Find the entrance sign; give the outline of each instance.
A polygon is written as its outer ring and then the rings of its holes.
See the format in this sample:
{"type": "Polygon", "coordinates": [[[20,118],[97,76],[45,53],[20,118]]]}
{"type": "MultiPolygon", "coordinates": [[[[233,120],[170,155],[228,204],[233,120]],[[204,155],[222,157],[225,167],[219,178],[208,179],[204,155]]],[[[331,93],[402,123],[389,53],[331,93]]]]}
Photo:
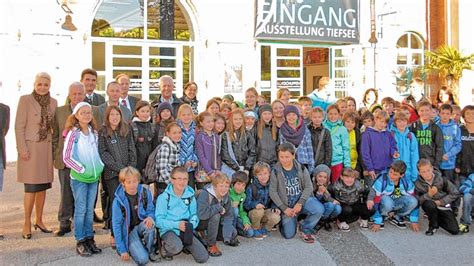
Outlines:
{"type": "Polygon", "coordinates": [[[306,41],[314,41],[330,43],[347,44],[359,43],[360,34],[359,29],[359,0],[257,0],[255,34],[256,39],[269,40],[306,41]]]}

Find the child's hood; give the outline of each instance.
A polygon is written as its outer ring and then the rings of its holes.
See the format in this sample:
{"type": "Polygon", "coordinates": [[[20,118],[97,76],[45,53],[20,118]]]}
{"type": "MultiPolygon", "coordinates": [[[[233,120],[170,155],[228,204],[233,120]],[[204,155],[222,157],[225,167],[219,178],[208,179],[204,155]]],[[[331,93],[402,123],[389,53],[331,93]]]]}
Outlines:
{"type": "MultiPolygon", "coordinates": [[[[181,198],[190,198],[194,196],[195,195],[194,191],[190,186],[186,186],[186,187],[181,198]]],[[[178,197],[175,193],[173,187],[173,186],[170,182],[164,192],[170,195],[170,199],[172,197],[178,197]]]]}

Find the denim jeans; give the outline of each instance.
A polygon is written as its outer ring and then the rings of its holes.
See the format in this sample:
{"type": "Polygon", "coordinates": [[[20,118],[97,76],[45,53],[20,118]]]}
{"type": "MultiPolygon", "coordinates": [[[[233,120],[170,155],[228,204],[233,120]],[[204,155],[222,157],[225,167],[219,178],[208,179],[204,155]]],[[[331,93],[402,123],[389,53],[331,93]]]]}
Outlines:
{"type": "Polygon", "coordinates": [[[340,205],[339,204],[335,204],[331,202],[326,202],[322,205],[324,205],[324,212],[321,219],[326,220],[330,220],[336,218],[342,211],[342,209],[340,205]]]}
{"type": "Polygon", "coordinates": [[[472,194],[470,193],[466,193],[463,197],[463,210],[461,218],[461,223],[468,225],[470,225],[472,221],[471,213],[472,211],[472,206],[474,202],[474,198],[472,194]]]}
{"type": "Polygon", "coordinates": [[[399,220],[404,217],[410,214],[412,210],[416,208],[418,204],[418,200],[414,197],[409,195],[404,195],[397,199],[393,199],[389,196],[382,196],[380,204],[380,214],[386,217],[391,212],[395,212],[395,217],[399,220]]]}
{"type": "Polygon", "coordinates": [[[153,226],[148,229],[143,221],[140,224],[136,225],[133,229],[129,234],[129,248],[130,254],[134,261],[139,265],[143,265],[147,263],[149,259],[149,254],[155,251],[154,247],[155,227],[153,226]]]}
{"type": "MultiPolygon", "coordinates": [[[[314,197],[310,197],[305,203],[302,208],[301,212],[298,214],[305,214],[307,215],[301,224],[301,229],[303,233],[308,234],[314,233],[314,228],[321,218],[324,212],[324,205],[318,200],[314,197]]],[[[297,229],[297,216],[293,217],[286,216],[284,213],[282,213],[281,226],[280,230],[283,237],[287,239],[293,238],[295,236],[297,229]]]]}
{"type": "Polygon", "coordinates": [[[94,236],[93,227],[93,221],[95,200],[97,191],[98,182],[90,183],[86,183],[71,179],[71,186],[73,194],[74,200],[74,236],[77,241],[81,241],[87,238],[91,238],[94,236]]]}
{"type": "Polygon", "coordinates": [[[247,230],[244,229],[244,225],[242,220],[239,216],[239,208],[232,207],[232,208],[234,215],[234,220],[233,224],[236,229],[238,234],[245,237],[250,238],[254,236],[254,231],[251,227],[247,230]]]}

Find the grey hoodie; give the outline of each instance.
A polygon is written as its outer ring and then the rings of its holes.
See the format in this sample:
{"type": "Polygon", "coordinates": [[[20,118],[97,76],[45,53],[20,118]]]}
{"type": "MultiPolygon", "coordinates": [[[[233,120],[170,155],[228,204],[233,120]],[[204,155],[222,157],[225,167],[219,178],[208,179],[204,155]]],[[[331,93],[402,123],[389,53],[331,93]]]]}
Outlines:
{"type": "Polygon", "coordinates": [[[415,189],[420,205],[424,203],[427,200],[440,200],[443,206],[452,202],[459,198],[460,194],[456,187],[451,182],[447,180],[442,177],[439,171],[435,170],[433,174],[434,175],[431,186],[429,185],[420,175],[415,183],[415,189]],[[433,186],[437,186],[438,192],[432,197],[429,196],[428,189],[433,186]]]}

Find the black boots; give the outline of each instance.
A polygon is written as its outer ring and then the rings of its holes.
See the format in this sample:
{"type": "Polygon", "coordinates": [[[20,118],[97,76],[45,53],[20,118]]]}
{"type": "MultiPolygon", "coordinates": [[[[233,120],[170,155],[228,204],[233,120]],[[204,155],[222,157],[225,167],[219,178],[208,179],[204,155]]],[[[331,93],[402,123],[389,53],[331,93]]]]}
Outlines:
{"type": "Polygon", "coordinates": [[[101,253],[102,251],[101,249],[97,247],[95,242],[93,238],[91,239],[87,239],[80,241],[77,242],[76,246],[76,250],[79,255],[84,257],[88,257],[92,255],[93,254],[101,253]]]}

